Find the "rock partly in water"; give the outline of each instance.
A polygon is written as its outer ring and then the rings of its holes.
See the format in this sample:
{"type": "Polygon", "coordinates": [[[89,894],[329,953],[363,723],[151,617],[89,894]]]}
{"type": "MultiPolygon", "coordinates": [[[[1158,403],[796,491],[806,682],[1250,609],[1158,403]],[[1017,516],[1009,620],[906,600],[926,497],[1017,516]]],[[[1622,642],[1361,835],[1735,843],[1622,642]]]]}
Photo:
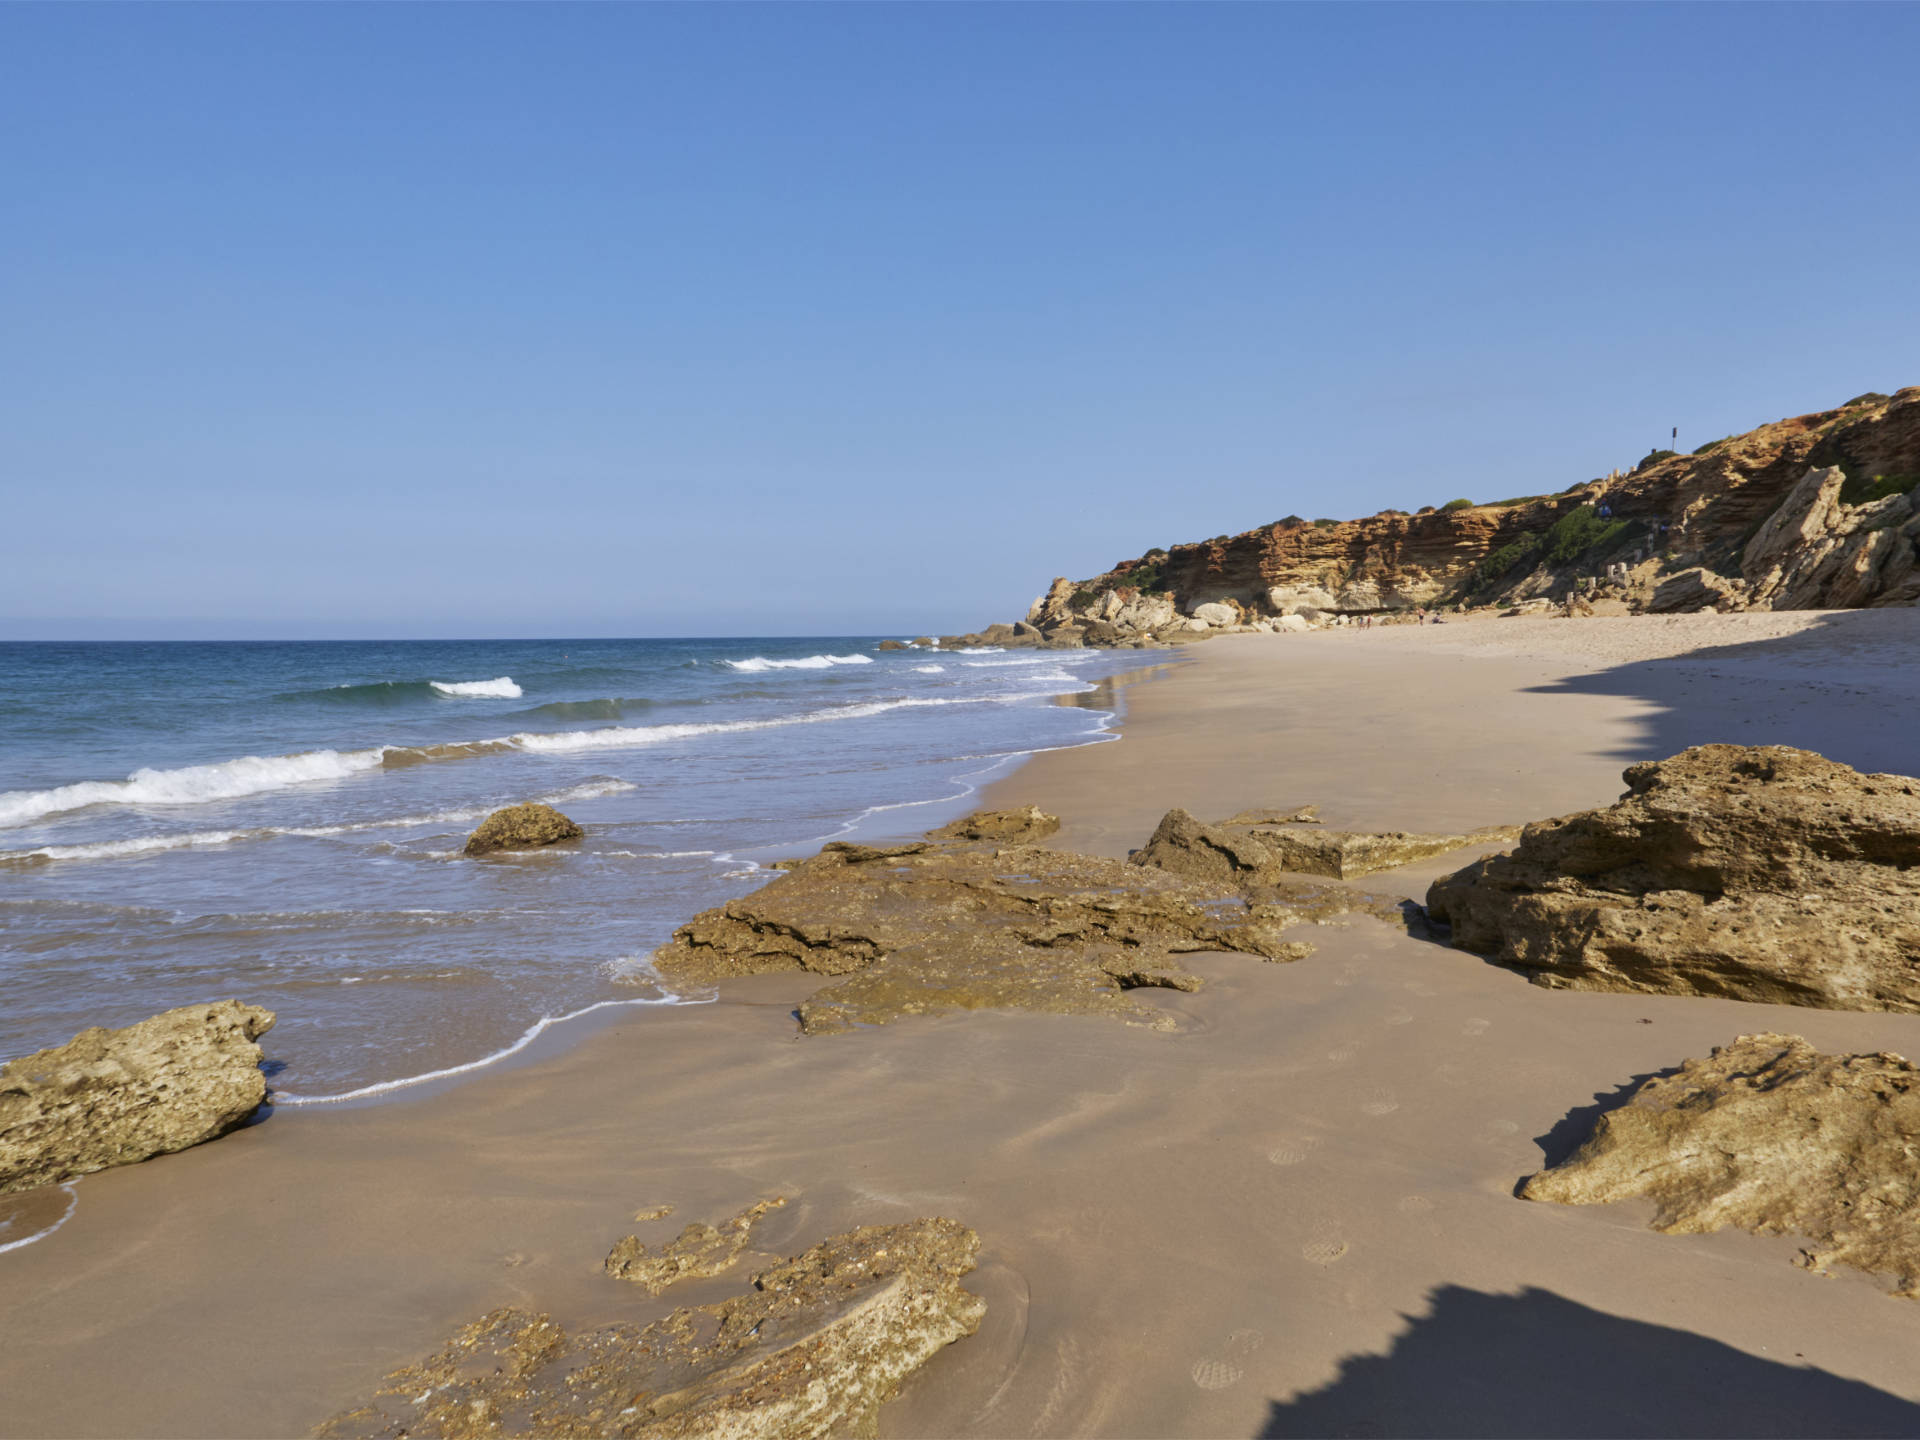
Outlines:
{"type": "Polygon", "coordinates": [[[119,1030],[91,1027],[65,1045],[15,1059],[0,1067],[0,1193],[27,1190],[183,1149],[220,1136],[245,1122],[267,1098],[257,1038],[274,1024],[273,1012],[231,1000],[171,1010],[119,1030]]]}
{"type": "Polygon", "coordinates": [[[686,1226],[678,1237],[654,1253],[635,1236],[628,1236],[616,1245],[606,1259],[604,1268],[615,1277],[636,1283],[655,1296],[679,1280],[715,1277],[731,1267],[745,1250],[754,1224],[767,1212],[787,1204],[785,1197],[775,1197],[755,1204],[717,1226],[697,1221],[686,1226]]]}
{"type": "Polygon", "coordinates": [[[1452,926],[1452,944],[1531,972],[1538,983],[1563,988],[1705,995],[1836,1009],[1920,1012],[1920,781],[1896,775],[1866,775],[1806,750],[1710,744],[1624,771],[1628,792],[1611,807],[1529,825],[1513,852],[1480,860],[1433,883],[1428,912],[1452,926]]]}
{"type": "Polygon", "coordinates": [[[1564,1163],[1528,1178],[1519,1193],[1529,1200],[1588,1205],[1645,1196],[1659,1206],[1652,1226],[1667,1233],[1704,1233],[1732,1226],[1763,1234],[1795,1234],[1810,1238],[1798,1262],[1818,1272],[1838,1264],[1893,1277],[1899,1295],[1920,1299],[1920,1105],[1920,1069],[1893,1054],[1827,1055],[1796,1035],[1751,1034],[1639,1086],[1625,1106],[1601,1115],[1589,1139],[1564,1163]]]}
{"type": "Polygon", "coordinates": [[[1203,823],[1184,810],[1176,808],[1165,816],[1146,846],[1133,856],[1133,863],[1200,878],[1216,879],[1242,886],[1272,884],[1280,874],[1291,873],[1348,879],[1396,867],[1462,847],[1511,839],[1518,833],[1514,827],[1491,827],[1457,835],[1434,835],[1403,832],[1350,832],[1318,828],[1318,820],[1294,821],[1278,825],[1262,820],[1248,822],[1248,812],[1220,824],[1203,823]]]}
{"type": "Polygon", "coordinates": [[[536,848],[582,837],[586,833],[582,827],[550,806],[535,802],[508,807],[492,812],[469,837],[464,852],[471,857],[502,850],[520,850],[536,848]]]}
{"type": "Polygon", "coordinates": [[[1184,951],[1238,951],[1277,961],[1301,958],[1311,947],[1281,939],[1280,930],[1304,917],[1279,905],[1250,904],[1231,884],[1191,880],[1119,861],[988,839],[865,846],[836,842],[758,891],[693,918],[653,957],[661,975],[691,982],[797,968],[837,979],[799,1007],[803,1030],[817,1034],[914,1015],[986,1008],[1100,1015],[1167,1029],[1172,1017],[1137,1004],[1125,992],[1144,987],[1194,989],[1201,983],[1173,958],[1184,951]]]}
{"type": "Polygon", "coordinates": [[[958,1284],[974,1267],[979,1237],[955,1220],[931,1217],[903,1224],[856,1228],[754,1276],[752,1292],[721,1303],[680,1310],[650,1325],[617,1324],[570,1336],[546,1317],[512,1309],[497,1310],[462,1330],[440,1353],[389,1376],[373,1404],[332,1418],[318,1432],[329,1440],[359,1437],[466,1440],[497,1436],[610,1437],[657,1440],[727,1437],[731,1440],[799,1440],[875,1433],[877,1411],[903,1380],[943,1347],[978,1330],[986,1304],[958,1284]]]}
{"type": "Polygon", "coordinates": [[[1033,843],[1056,833],[1060,827],[1059,819],[1031,805],[1023,809],[977,812],[928,833],[930,841],[992,841],[1002,843],[1033,843]]]}

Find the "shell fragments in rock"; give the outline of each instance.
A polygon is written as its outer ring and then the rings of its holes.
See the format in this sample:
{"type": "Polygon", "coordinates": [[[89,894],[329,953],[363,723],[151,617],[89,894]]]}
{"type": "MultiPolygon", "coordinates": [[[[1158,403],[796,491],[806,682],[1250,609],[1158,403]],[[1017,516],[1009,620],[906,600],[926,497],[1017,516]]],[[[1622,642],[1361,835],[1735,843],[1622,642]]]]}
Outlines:
{"type": "Polygon", "coordinates": [[[1532,972],[1536,981],[1553,987],[1701,995],[1849,1010],[1920,1011],[1920,781],[1896,775],[1863,774],[1813,753],[1791,748],[1706,745],[1625,771],[1629,792],[1611,807],[1529,825],[1512,853],[1483,859],[1433,883],[1426,902],[1433,917],[1451,923],[1453,945],[1532,972]]]}
{"type": "Polygon", "coordinates": [[[1587,1205],[1645,1196],[1658,1204],[1654,1228],[1670,1233],[1700,1233],[1733,1226],[1764,1234],[1791,1234],[1809,1237],[1799,1263],[1819,1271],[1836,1264],[1891,1276],[1900,1295],[1920,1297],[1920,1069],[1893,1054],[1828,1055],[1797,1036],[1769,1033],[1746,1036],[1641,1085],[1625,1106],[1601,1115],[1590,1137],[1566,1162],[1528,1178],[1520,1192],[1528,1200],[1587,1205]]]}
{"type": "Polygon", "coordinates": [[[174,1009],[116,1031],[94,1026],[67,1044],[15,1059],[0,1067],[0,1193],[26,1190],[187,1148],[226,1133],[247,1120],[267,1097],[257,1038],[275,1023],[271,1011],[231,1001],[174,1009]]]}
{"type": "Polygon", "coordinates": [[[876,1413],[903,1380],[944,1346],[976,1332],[987,1307],[958,1283],[974,1266],[979,1242],[975,1233],[950,1218],[854,1229],[755,1275],[749,1293],[720,1303],[679,1310],[645,1327],[622,1323],[570,1336],[546,1317],[512,1309],[497,1310],[462,1330],[440,1353],[389,1376],[374,1403],[330,1419],[318,1432],[329,1440],[363,1437],[466,1440],[497,1436],[614,1437],[654,1440],[723,1436],[736,1440],[810,1440],[821,1436],[873,1434],[876,1413]]]}

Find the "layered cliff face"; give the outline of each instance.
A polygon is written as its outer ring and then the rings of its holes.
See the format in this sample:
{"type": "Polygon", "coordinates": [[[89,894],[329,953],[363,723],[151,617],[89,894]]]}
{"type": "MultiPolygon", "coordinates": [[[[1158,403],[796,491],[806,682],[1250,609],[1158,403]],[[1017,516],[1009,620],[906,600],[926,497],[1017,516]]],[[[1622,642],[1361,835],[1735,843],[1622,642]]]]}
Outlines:
{"type": "Polygon", "coordinates": [[[1152,551],[1084,581],[1058,580],[1026,617],[1043,632],[1080,630],[1094,644],[1112,628],[1124,635],[1298,620],[1314,625],[1347,616],[1433,607],[1508,607],[1530,601],[1565,602],[1571,595],[1617,599],[1633,610],[1844,608],[1920,601],[1920,386],[1889,395],[1868,394],[1832,410],[1789,418],[1681,455],[1654,454],[1635,468],[1549,495],[1339,522],[1290,519],[1242,534],[1152,551]]]}

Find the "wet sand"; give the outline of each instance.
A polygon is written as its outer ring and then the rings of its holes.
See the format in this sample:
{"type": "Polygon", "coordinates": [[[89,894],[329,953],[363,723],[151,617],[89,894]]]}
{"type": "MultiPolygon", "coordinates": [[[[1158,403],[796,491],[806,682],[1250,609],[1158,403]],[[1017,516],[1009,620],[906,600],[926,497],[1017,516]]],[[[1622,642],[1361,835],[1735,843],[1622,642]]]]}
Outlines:
{"type": "MultiPolygon", "coordinates": [[[[1303,932],[1320,950],[1297,965],[1201,955],[1202,993],[1142,992],[1182,1022],[1173,1035],[1077,1017],[964,1014],[835,1037],[797,1040],[789,1009],[815,982],[783,976],[730,985],[714,1005],[621,1015],[462,1085],[369,1108],[281,1114],[209,1146],[82,1181],[74,1217],[49,1239],[0,1259],[0,1435],[274,1435],[303,1433],[491,1306],[528,1305],[569,1326],[648,1318],[733,1292],[738,1278],[679,1286],[653,1301],[598,1269],[621,1235],[657,1240],[775,1193],[792,1197],[756,1234],[764,1249],[787,1254],[846,1226],[949,1213],[982,1234],[983,1330],[937,1356],[880,1419],[885,1436],[1384,1434],[1887,1434],[1920,1432],[1920,1309],[1860,1275],[1818,1278],[1793,1267],[1790,1237],[1656,1235],[1640,1205],[1568,1209],[1513,1199],[1514,1183],[1576,1143],[1597,1099],[1744,1031],[1787,1028],[1826,1048],[1920,1051],[1920,1017],[1840,1014],[1715,1001],[1556,992],[1368,919],[1303,932]],[[665,1203],[672,1218],[635,1226],[635,1209],[665,1203]]],[[[990,804],[1038,802],[1068,822],[1053,844],[1123,854],[1175,803],[1209,818],[1252,806],[1317,803],[1333,825],[1441,830],[1523,820],[1612,800],[1623,765],[1708,740],[1803,744],[1863,768],[1920,771],[1913,734],[1920,611],[1830,615],[1522,621],[1214,640],[1128,695],[1123,742],[1040,756],[989,793],[990,804]]],[[[1365,882],[1415,896],[1460,853],[1365,882]]]]}

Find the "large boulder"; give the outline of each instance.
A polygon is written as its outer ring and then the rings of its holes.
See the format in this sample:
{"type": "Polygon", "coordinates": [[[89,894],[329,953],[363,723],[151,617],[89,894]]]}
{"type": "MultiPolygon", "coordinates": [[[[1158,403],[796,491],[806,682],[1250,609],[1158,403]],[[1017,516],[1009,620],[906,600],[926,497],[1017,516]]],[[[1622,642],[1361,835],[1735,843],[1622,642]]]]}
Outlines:
{"type": "Polygon", "coordinates": [[[1473,844],[1511,838],[1515,832],[1509,827],[1492,827],[1463,834],[1420,834],[1405,832],[1351,832],[1320,828],[1316,822],[1206,824],[1179,808],[1167,812],[1145,847],[1133,854],[1132,863],[1198,879],[1242,885],[1269,885],[1280,872],[1348,879],[1396,867],[1473,844]]]}
{"type": "Polygon", "coordinates": [[[1715,996],[1836,1009],[1920,1012],[1920,781],[1896,775],[1865,775],[1811,752],[1784,747],[1705,746],[1624,771],[1628,792],[1613,806],[1527,826],[1512,853],[1480,860],[1433,883],[1427,901],[1431,916],[1451,924],[1454,945],[1532,972],[1536,982],[1556,987],[1715,996]]]}
{"type": "Polygon", "coordinates": [[[1194,606],[1189,613],[1192,619],[1205,622],[1208,627],[1220,628],[1239,624],[1239,613],[1233,606],[1219,602],[1210,602],[1194,606]]]}
{"type": "Polygon", "coordinates": [[[503,1435],[632,1437],[636,1440],[795,1440],[875,1434],[877,1412],[903,1380],[947,1344],[976,1333],[987,1305],[958,1282],[975,1267],[979,1236],[953,1219],[928,1218],[849,1231],[754,1275],[748,1292],[723,1302],[679,1310],[640,1329],[628,1322],[569,1335],[546,1316],[513,1309],[496,1310],[459,1332],[440,1353],[389,1376],[371,1403],[330,1419],[318,1432],[329,1440],[351,1437],[477,1437],[503,1435]]]}
{"type": "Polygon", "coordinates": [[[1694,612],[1709,608],[1724,610],[1736,608],[1744,603],[1746,588],[1744,582],[1726,577],[1700,566],[1677,572],[1663,580],[1655,589],[1646,607],[1652,613],[1694,612]]]}
{"type": "Polygon", "coordinates": [[[276,1019],[268,1010],[229,1000],[171,1010],[119,1030],[90,1027],[65,1045],[21,1057],[0,1066],[0,1193],[27,1190],[184,1149],[224,1134],[246,1121],[267,1098],[258,1039],[276,1019]]]}
{"type": "Polygon", "coordinates": [[[465,853],[470,856],[478,856],[501,850],[520,850],[537,848],[581,837],[586,833],[581,826],[550,806],[535,802],[506,807],[492,813],[472,833],[465,844],[465,853]]]}
{"type": "Polygon", "coordinates": [[[1643,1197],[1656,1202],[1653,1228],[1669,1233],[1702,1233],[1733,1226],[1764,1234],[1797,1234],[1811,1238],[1798,1263],[1817,1271],[1838,1264],[1891,1275],[1901,1296],[1920,1297],[1920,1191],[1913,1158],[1920,1143],[1920,1069],[1894,1054],[1827,1055],[1796,1035],[1751,1034],[1641,1084],[1624,1106],[1600,1115],[1589,1139],[1565,1162],[1528,1178],[1519,1192],[1525,1199],[1587,1205],[1643,1197]]]}

